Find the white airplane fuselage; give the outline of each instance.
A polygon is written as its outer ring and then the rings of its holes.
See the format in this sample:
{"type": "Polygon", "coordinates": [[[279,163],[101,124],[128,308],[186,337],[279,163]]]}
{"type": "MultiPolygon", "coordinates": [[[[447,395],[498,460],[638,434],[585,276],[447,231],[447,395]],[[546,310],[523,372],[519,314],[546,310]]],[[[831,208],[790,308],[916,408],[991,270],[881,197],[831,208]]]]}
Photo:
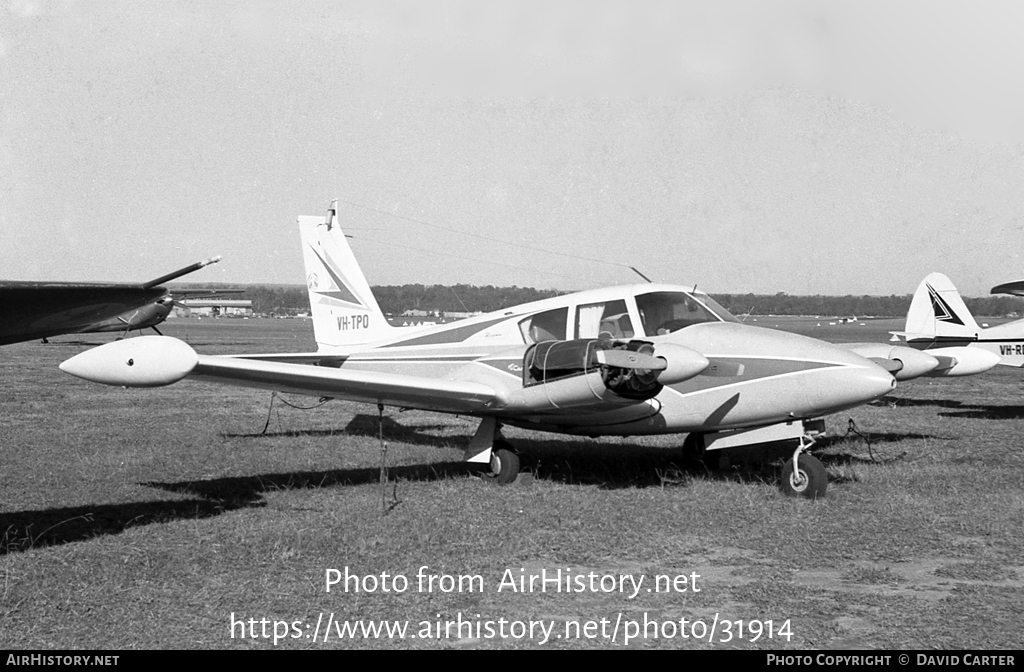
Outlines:
{"type": "MultiPolygon", "coordinates": [[[[729,429],[817,417],[854,407],[889,393],[895,386],[895,378],[879,367],[848,351],[802,336],[755,327],[723,323],[695,325],[676,333],[650,339],[654,343],[677,343],[702,353],[711,362],[706,372],[682,382],[666,386],[655,398],[615,410],[587,413],[571,408],[562,412],[554,408],[534,415],[505,418],[505,422],[522,427],[565,433],[603,435],[659,434],[729,429]]],[[[350,355],[342,366],[359,370],[473,380],[503,387],[522,387],[523,345],[491,354],[481,353],[479,346],[419,347],[381,353],[380,348],[350,355]]],[[[502,416],[500,408],[490,414],[502,416]]]]}
{"type": "MultiPolygon", "coordinates": [[[[596,317],[587,330],[580,315],[594,305],[621,305],[627,310],[601,326],[627,324],[630,332],[619,340],[636,339],[653,343],[656,355],[664,344],[683,346],[706,357],[709,366],[696,376],[666,385],[650,399],[609,409],[606,404],[588,411],[586,402],[565,403],[553,394],[544,408],[523,413],[521,407],[496,405],[466,413],[478,416],[494,416],[506,424],[540,430],[583,435],[629,435],[704,432],[758,426],[817,417],[855,407],[889,393],[896,385],[892,375],[872,362],[844,348],[804,336],[717,319],[692,324],[666,334],[646,335],[650,325],[638,306],[637,297],[694,291],[690,288],[649,284],[606,288],[552,298],[456,322],[414,330],[398,330],[393,337],[377,343],[335,350],[321,346],[320,354],[337,357],[330,365],[345,370],[472,382],[514,394],[530,384],[524,378],[524,355],[531,344],[523,322],[561,313],[557,338],[595,338],[596,317]]],[[[265,388],[260,375],[239,371],[234,383],[265,388]]],[[[203,355],[190,377],[203,380],[203,355]]],[[[309,394],[308,390],[278,385],[278,390],[309,394]]],[[[430,410],[429,398],[415,407],[430,410]]],[[[569,378],[557,384],[570,385],[569,378]]]]}

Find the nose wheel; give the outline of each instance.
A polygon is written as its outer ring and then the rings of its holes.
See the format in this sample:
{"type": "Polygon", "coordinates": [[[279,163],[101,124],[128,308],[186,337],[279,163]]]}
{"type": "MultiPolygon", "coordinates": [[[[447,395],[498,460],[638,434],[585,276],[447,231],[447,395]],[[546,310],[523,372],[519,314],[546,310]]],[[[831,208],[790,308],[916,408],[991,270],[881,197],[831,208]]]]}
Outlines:
{"type": "Polygon", "coordinates": [[[808,454],[800,454],[809,449],[814,442],[812,438],[805,436],[800,438],[800,443],[791,459],[786,462],[783,468],[781,480],[781,488],[786,495],[811,499],[824,498],[828,483],[827,473],[823,464],[816,458],[808,454]]]}
{"type": "Polygon", "coordinates": [[[489,478],[499,485],[505,485],[513,483],[517,478],[520,468],[519,458],[510,444],[502,440],[496,440],[492,447],[490,462],[491,473],[489,478]]]}

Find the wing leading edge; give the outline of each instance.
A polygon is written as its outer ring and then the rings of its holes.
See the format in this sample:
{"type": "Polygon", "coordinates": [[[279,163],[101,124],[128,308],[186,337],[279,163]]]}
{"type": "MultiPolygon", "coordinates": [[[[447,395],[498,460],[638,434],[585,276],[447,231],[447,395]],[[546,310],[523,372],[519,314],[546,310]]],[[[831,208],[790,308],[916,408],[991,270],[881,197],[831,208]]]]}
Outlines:
{"type": "Polygon", "coordinates": [[[404,406],[451,413],[484,413],[501,402],[499,392],[483,383],[388,373],[348,370],[326,366],[214,356],[197,355],[192,348],[180,340],[162,336],[143,336],[111,343],[85,351],[62,363],[60,370],[87,380],[111,385],[145,387],[168,385],[186,377],[211,382],[395,406],[404,406]]]}

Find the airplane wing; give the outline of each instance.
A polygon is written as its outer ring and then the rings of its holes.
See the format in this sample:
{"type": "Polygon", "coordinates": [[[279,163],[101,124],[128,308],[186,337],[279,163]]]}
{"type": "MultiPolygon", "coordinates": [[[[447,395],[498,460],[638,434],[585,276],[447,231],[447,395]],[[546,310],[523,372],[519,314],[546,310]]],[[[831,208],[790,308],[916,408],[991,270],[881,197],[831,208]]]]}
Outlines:
{"type": "Polygon", "coordinates": [[[188,377],[198,380],[340,399],[455,413],[484,412],[499,399],[499,393],[488,385],[467,381],[438,379],[387,373],[348,370],[300,364],[252,360],[217,356],[199,356],[198,362],[188,377]]]}
{"type": "Polygon", "coordinates": [[[168,385],[185,377],[217,383],[396,406],[405,406],[451,413],[483,412],[500,398],[498,391],[488,385],[467,381],[428,378],[408,375],[350,370],[306,364],[266,361],[235,357],[199,355],[181,340],[158,336],[143,336],[110,343],[81,353],[61,364],[60,370],[91,381],[120,386],[145,387],[168,385]]]}
{"type": "Polygon", "coordinates": [[[299,364],[338,368],[342,365],[349,355],[345,354],[331,354],[320,352],[310,352],[306,353],[276,353],[229,355],[233,359],[253,360],[299,364]]]}
{"type": "Polygon", "coordinates": [[[990,294],[1008,294],[1020,296],[1024,296],[1024,280],[1023,280],[1001,284],[994,287],[990,290],[990,294]]]}
{"type": "MultiPolygon", "coordinates": [[[[661,344],[657,355],[633,350],[601,350],[591,353],[590,344],[578,342],[549,342],[547,350],[529,365],[531,373],[542,379],[531,385],[524,385],[521,378],[480,362],[467,363],[467,371],[440,378],[338,367],[342,361],[322,366],[286,361],[270,361],[239,357],[199,355],[185,342],[164,336],[144,336],[113,342],[81,353],[59,365],[62,371],[87,380],[116,386],[145,387],[168,385],[186,377],[216,383],[459,414],[529,415],[572,408],[589,412],[600,412],[647,401],[661,388],[654,381],[664,378],[665,385],[693,377],[708,367],[708,360],[693,350],[673,344],[661,344]],[[578,375],[562,375],[567,368],[579,366],[578,375]]],[[[500,364],[510,362],[504,355],[498,355],[500,364]]]]}
{"type": "Polygon", "coordinates": [[[201,297],[210,298],[215,298],[224,295],[245,293],[247,290],[243,288],[227,288],[223,289],[213,288],[183,288],[170,287],[169,290],[173,295],[184,298],[197,298],[201,297]]]}
{"type": "Polygon", "coordinates": [[[0,285],[0,345],[38,339],[65,333],[74,333],[86,326],[108,319],[158,300],[166,293],[163,287],[145,288],[138,286],[93,284],[89,285],[65,283],[6,282],[0,285]]]}
{"type": "Polygon", "coordinates": [[[168,290],[160,284],[219,261],[220,256],[189,266],[146,283],[138,284],[100,283],[29,282],[9,281],[0,283],[0,345],[77,332],[84,328],[154,302],[165,296],[168,290]]]}

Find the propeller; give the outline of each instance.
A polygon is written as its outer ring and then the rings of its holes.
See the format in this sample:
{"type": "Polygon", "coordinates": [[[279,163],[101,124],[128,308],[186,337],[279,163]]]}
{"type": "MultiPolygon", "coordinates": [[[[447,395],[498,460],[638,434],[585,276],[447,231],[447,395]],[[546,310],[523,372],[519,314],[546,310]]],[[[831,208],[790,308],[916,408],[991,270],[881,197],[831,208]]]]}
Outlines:
{"type": "Polygon", "coordinates": [[[619,349],[611,349],[607,350],[598,350],[595,355],[598,364],[624,369],[656,370],[661,371],[668,367],[667,361],[660,357],[641,352],[619,349]]]}

